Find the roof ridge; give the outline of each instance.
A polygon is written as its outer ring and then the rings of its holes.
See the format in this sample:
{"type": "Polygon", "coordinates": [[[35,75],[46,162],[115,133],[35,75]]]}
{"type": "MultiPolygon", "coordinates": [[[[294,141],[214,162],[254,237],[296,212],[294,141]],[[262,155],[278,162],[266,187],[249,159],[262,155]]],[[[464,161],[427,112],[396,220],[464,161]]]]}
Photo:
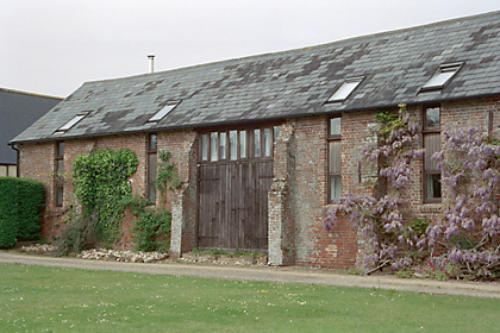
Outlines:
{"type": "Polygon", "coordinates": [[[0,88],[0,91],[2,91],[20,94],[34,96],[45,98],[56,99],[62,100],[65,98],[56,96],[30,92],[13,89],[7,88],[0,88]]]}
{"type": "Polygon", "coordinates": [[[109,79],[88,81],[83,84],[103,82],[117,81],[130,79],[149,76],[149,77],[158,76],[179,71],[184,70],[208,66],[212,66],[235,62],[280,55],[289,54],[324,48],[338,44],[346,43],[365,39],[369,39],[381,37],[389,35],[422,29],[459,22],[474,20],[479,18],[498,15],[500,14],[500,10],[455,18],[419,25],[409,27],[386,31],[365,35],[353,37],[311,46],[307,46],[294,49],[258,54],[221,60],[210,62],[197,64],[151,73],[147,73],[109,79]]]}

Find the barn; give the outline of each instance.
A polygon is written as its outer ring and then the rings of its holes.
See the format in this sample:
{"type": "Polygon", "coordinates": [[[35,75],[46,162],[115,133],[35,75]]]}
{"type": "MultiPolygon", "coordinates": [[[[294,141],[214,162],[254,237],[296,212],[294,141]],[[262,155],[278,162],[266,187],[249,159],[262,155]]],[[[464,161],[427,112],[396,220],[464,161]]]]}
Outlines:
{"type": "Polygon", "coordinates": [[[500,11],[433,24],[355,38],[307,48],[230,60],[129,77],[85,83],[12,141],[19,150],[19,176],[40,180],[46,184],[47,200],[42,232],[50,239],[73,197],[70,176],[58,181],[50,176],[60,172],[71,176],[73,160],[78,156],[97,150],[127,148],[135,152],[140,164],[132,178],[132,191],[170,209],[173,213],[170,254],[177,257],[193,249],[242,249],[267,251],[270,265],[291,264],[343,268],[359,265],[364,254],[365,241],[356,228],[347,220],[327,232],[322,223],[327,209],[343,196],[367,191],[364,183],[374,176],[373,167],[367,166],[362,153],[366,144],[376,139],[373,134],[374,116],[381,110],[396,110],[398,104],[405,103],[411,115],[423,125],[419,143],[426,149],[426,157],[413,163],[409,195],[411,203],[408,213],[431,220],[442,213],[446,189],[441,189],[439,173],[427,157],[440,149],[443,132],[453,128],[479,127],[484,132],[499,137],[500,117],[500,11]],[[161,151],[169,151],[179,174],[180,186],[168,194],[167,199],[161,199],[152,183],[157,173],[158,156],[161,151]]]}

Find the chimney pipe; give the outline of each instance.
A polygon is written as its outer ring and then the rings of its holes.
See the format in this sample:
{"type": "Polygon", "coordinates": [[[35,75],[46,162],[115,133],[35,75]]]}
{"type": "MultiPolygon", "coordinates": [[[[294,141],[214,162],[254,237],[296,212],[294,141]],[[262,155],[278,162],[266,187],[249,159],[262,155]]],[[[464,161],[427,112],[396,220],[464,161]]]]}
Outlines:
{"type": "Polygon", "coordinates": [[[149,73],[153,73],[154,71],[154,61],[155,55],[149,55],[147,56],[149,60],[149,73]]]}

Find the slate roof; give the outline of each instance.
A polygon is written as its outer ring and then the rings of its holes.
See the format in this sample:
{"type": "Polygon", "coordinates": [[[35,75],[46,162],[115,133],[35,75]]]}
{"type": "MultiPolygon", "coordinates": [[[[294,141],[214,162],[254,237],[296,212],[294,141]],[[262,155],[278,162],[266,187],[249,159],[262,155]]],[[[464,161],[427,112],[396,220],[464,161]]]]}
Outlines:
{"type": "Polygon", "coordinates": [[[231,60],[161,72],[117,79],[85,83],[71,95],[16,138],[14,142],[63,139],[123,133],[197,127],[269,119],[273,119],[392,106],[402,102],[413,104],[500,94],[500,11],[401,30],[356,38],[308,48],[231,60]],[[459,72],[442,91],[418,93],[420,88],[429,80],[442,63],[465,62],[459,72]],[[347,77],[365,76],[364,80],[345,102],[334,104],[324,104],[347,77]],[[89,115],[69,131],[61,135],[53,134],[56,129],[81,111],[92,111],[89,115]],[[148,119],[171,100],[180,100],[178,107],[156,124],[147,123],[148,119]]]}
{"type": "Polygon", "coordinates": [[[8,146],[8,142],[24,130],[57,104],[63,99],[61,98],[41,95],[0,88],[0,164],[17,164],[17,153],[8,146]]]}

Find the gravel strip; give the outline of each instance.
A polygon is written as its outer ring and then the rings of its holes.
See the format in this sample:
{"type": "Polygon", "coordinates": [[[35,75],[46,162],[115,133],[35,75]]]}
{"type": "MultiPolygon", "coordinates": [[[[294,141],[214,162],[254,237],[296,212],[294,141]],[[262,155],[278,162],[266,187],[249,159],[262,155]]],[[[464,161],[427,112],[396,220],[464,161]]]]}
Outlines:
{"type": "Polygon", "coordinates": [[[128,263],[88,260],[73,258],[57,258],[16,254],[0,251],[0,263],[15,263],[29,265],[96,270],[106,270],[152,274],[160,274],[206,278],[261,281],[276,282],[314,284],[338,286],[349,286],[398,290],[437,294],[458,295],[493,298],[500,298],[500,283],[490,283],[449,281],[445,282],[421,279],[402,279],[389,276],[359,276],[338,274],[328,271],[324,271],[295,267],[242,267],[211,265],[164,263],[153,264],[139,263],[128,263]]]}

